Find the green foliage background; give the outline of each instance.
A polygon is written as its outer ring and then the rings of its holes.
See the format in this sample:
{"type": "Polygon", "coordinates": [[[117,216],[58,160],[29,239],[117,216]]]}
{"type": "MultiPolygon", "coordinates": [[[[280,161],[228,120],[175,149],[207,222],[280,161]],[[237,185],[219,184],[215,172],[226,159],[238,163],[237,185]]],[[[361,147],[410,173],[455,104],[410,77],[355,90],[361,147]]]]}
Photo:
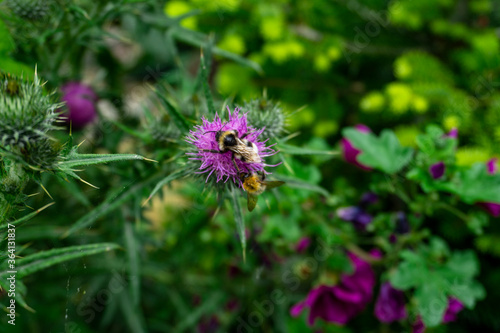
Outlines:
{"type": "MultiPolygon", "coordinates": [[[[100,189],[44,172],[23,193],[41,193],[27,199],[25,210],[15,214],[19,295],[15,328],[7,324],[8,316],[0,316],[1,327],[13,332],[204,332],[201,327],[217,317],[218,327],[212,332],[234,332],[256,312],[262,313],[262,322],[252,332],[408,332],[418,313],[434,332],[499,331],[500,325],[495,308],[500,298],[499,280],[500,228],[497,221],[472,204],[499,196],[500,178],[487,175],[482,164],[500,153],[500,42],[500,3],[493,0],[367,0],[277,0],[69,1],[3,0],[0,4],[0,71],[33,79],[35,66],[49,93],[68,81],[81,80],[91,84],[100,96],[98,122],[77,133],[54,132],[55,139],[80,143],[81,154],[138,154],[159,162],[126,161],[87,167],[77,175],[100,189]],[[212,118],[213,112],[244,105],[254,99],[276,105],[286,114],[286,132],[274,139],[282,152],[271,161],[283,163],[270,171],[288,185],[262,195],[255,213],[240,212],[236,207],[244,206],[244,194],[235,193],[230,201],[195,178],[186,164],[184,134],[204,115],[212,118]],[[405,291],[410,315],[407,320],[389,325],[380,324],[373,315],[373,303],[345,328],[319,321],[314,328],[306,326],[305,315],[292,319],[288,309],[303,298],[315,284],[337,282],[340,273],[351,270],[344,249],[366,252],[375,246],[385,252],[384,262],[373,265],[380,282],[389,279],[393,285],[405,291]],[[364,234],[334,214],[338,208],[357,205],[362,193],[375,190],[382,200],[369,210],[376,219],[364,234]],[[344,136],[364,151],[359,160],[376,170],[366,173],[341,160],[338,142],[344,136]],[[446,304],[441,299],[454,294],[468,306],[454,323],[438,326],[446,304]],[[408,214],[412,232],[393,245],[389,241],[399,210],[408,214]],[[430,164],[442,160],[448,163],[445,181],[432,181],[427,171],[430,164]],[[314,240],[308,253],[298,254],[294,246],[304,235],[314,240]],[[308,260],[318,248],[332,249],[328,260],[312,263],[308,260]],[[459,129],[459,145],[440,138],[453,127],[459,129]],[[361,122],[375,133],[365,137],[349,127],[361,122]],[[271,299],[273,303],[269,315],[261,306],[271,299]],[[34,215],[27,214],[54,201],[53,205],[34,215]],[[240,244],[246,238],[246,262],[240,244]],[[436,313],[428,310],[440,299],[436,313]],[[44,185],[53,200],[39,186],[44,185]]],[[[3,293],[0,300],[5,307],[9,298],[3,293]]]]}

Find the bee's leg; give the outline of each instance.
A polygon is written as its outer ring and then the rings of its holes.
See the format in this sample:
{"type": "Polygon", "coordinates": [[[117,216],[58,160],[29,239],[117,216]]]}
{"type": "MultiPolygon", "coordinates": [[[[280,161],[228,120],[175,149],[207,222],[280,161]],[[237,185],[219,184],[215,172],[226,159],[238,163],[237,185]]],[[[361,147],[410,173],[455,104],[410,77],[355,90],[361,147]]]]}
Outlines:
{"type": "Polygon", "coordinates": [[[240,171],[236,163],[235,158],[235,154],[233,151],[232,154],[231,158],[234,165],[239,175],[240,171]]]}
{"type": "Polygon", "coordinates": [[[251,133],[249,132],[246,133],[240,137],[238,138],[243,139],[246,137],[251,133]]]}
{"type": "Polygon", "coordinates": [[[210,149],[201,149],[198,151],[206,152],[217,153],[221,154],[226,152],[224,151],[210,149]]]}

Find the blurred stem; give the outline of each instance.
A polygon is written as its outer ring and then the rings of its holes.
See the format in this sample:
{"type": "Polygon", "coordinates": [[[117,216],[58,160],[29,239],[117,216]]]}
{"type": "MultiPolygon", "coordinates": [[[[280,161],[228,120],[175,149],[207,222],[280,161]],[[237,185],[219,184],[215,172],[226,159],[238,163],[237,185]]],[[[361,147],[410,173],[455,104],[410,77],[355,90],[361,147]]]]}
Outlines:
{"type": "Polygon", "coordinates": [[[395,194],[408,205],[410,205],[411,201],[412,201],[408,195],[402,187],[402,186],[399,185],[400,183],[393,174],[391,177],[393,186],[392,188],[392,192],[395,194]]]}
{"type": "Polygon", "coordinates": [[[446,203],[441,202],[437,204],[438,209],[439,208],[441,208],[451,213],[457,217],[461,219],[465,222],[468,222],[468,217],[466,214],[450,205],[446,203]]]}
{"type": "Polygon", "coordinates": [[[4,225],[7,221],[10,215],[12,207],[5,199],[5,198],[2,197],[1,199],[0,206],[0,225],[4,225]]]}

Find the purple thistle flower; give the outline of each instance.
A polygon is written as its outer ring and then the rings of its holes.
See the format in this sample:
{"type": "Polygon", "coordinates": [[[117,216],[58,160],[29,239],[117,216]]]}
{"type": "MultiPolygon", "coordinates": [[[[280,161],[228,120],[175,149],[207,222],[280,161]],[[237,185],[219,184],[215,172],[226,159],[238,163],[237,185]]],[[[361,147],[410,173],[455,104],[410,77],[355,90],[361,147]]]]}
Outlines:
{"type": "Polygon", "coordinates": [[[96,106],[98,97],[91,87],[79,82],[69,82],[62,86],[61,89],[63,93],[62,99],[66,104],[68,112],[66,113],[67,121],[71,123],[73,127],[78,129],[82,128],[93,121],[97,117],[96,106]]]}
{"type": "Polygon", "coordinates": [[[375,309],[374,311],[375,315],[381,322],[388,323],[406,318],[407,314],[405,306],[405,300],[403,292],[392,287],[392,285],[388,282],[384,282],[381,286],[379,294],[375,304],[375,309]]]}
{"type": "Polygon", "coordinates": [[[306,308],[310,309],[308,320],[308,324],[312,326],[316,318],[320,318],[326,321],[344,325],[362,311],[370,301],[372,297],[372,291],[375,284],[375,275],[369,264],[351,253],[347,253],[354,267],[354,272],[350,275],[343,274],[340,284],[333,286],[329,286],[323,285],[311,290],[305,300],[293,306],[290,311],[291,315],[295,317],[299,315],[306,308]]]}
{"type": "MultiPolygon", "coordinates": [[[[488,202],[479,202],[481,203],[477,203],[480,207],[484,208],[488,213],[494,217],[496,217],[500,216],[500,203],[488,202]]],[[[494,174],[498,171],[497,158],[491,158],[486,164],[488,173],[490,174],[494,174]]]]}
{"type": "Polygon", "coordinates": [[[438,179],[442,177],[444,175],[446,167],[443,161],[431,165],[429,168],[429,171],[433,179],[438,179]]]}
{"type": "Polygon", "coordinates": [[[238,173],[232,161],[232,152],[230,151],[221,154],[217,153],[200,151],[203,150],[219,150],[218,142],[215,140],[216,132],[221,130],[225,131],[234,130],[238,131],[238,136],[242,136],[248,133],[246,139],[256,145],[261,162],[255,163],[250,163],[235,159],[237,165],[241,172],[262,172],[267,173],[264,169],[265,166],[277,166],[265,164],[263,158],[278,153],[276,151],[265,145],[266,141],[258,141],[258,137],[262,133],[264,129],[256,129],[248,125],[246,113],[240,115],[237,107],[232,114],[228,106],[229,120],[224,123],[217,113],[213,121],[209,122],[205,117],[202,117],[202,125],[195,126],[194,130],[191,130],[186,139],[187,142],[193,144],[199,151],[186,153],[192,156],[191,160],[199,160],[201,163],[198,173],[207,173],[206,183],[213,173],[217,183],[225,178],[224,182],[231,178],[235,184],[240,185],[238,173]]]}
{"type": "MultiPolygon", "coordinates": [[[[357,161],[357,157],[361,152],[359,149],[355,148],[349,140],[345,138],[342,138],[341,143],[341,147],[343,156],[346,162],[355,165],[360,168],[364,170],[372,170],[372,168],[364,165],[357,161]]],[[[363,133],[367,133],[371,132],[368,126],[361,124],[354,126],[358,131],[363,133]]]]}

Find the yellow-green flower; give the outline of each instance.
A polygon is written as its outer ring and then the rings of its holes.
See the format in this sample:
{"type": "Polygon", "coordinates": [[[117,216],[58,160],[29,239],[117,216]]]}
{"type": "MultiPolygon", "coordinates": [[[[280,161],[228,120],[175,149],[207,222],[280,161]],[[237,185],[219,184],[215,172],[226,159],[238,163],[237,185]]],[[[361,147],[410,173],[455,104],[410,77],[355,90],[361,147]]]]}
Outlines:
{"type": "Polygon", "coordinates": [[[227,34],[229,35],[225,35],[223,39],[219,42],[218,47],[224,50],[226,50],[233,53],[241,55],[245,53],[246,52],[246,48],[244,39],[239,35],[235,34],[227,34]]]}
{"type": "MultiPolygon", "coordinates": [[[[175,17],[183,15],[195,9],[186,1],[174,0],[175,1],[170,1],[165,4],[164,11],[167,16],[171,17],[175,17]]],[[[185,28],[195,30],[197,27],[197,21],[196,17],[192,16],[183,19],[180,24],[185,28]]]]}
{"type": "Polygon", "coordinates": [[[373,91],[368,94],[362,98],[360,102],[360,109],[367,113],[373,113],[380,112],[383,108],[385,105],[385,98],[383,94],[377,91],[373,91]]]}

